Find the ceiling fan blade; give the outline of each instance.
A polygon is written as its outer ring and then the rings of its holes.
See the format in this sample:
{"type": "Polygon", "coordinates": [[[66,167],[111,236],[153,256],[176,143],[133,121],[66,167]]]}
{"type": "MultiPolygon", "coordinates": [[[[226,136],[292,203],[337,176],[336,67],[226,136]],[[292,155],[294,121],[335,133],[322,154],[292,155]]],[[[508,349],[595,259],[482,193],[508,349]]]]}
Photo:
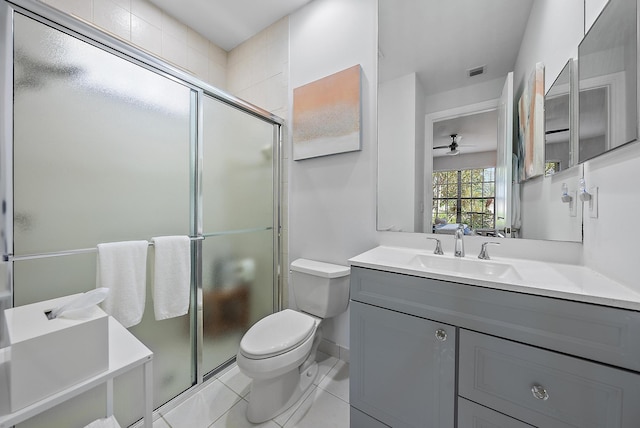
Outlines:
{"type": "Polygon", "coordinates": [[[550,130],[545,132],[546,135],[557,133],[569,131],[571,129],[567,128],[563,128],[565,129],[550,130]]]}

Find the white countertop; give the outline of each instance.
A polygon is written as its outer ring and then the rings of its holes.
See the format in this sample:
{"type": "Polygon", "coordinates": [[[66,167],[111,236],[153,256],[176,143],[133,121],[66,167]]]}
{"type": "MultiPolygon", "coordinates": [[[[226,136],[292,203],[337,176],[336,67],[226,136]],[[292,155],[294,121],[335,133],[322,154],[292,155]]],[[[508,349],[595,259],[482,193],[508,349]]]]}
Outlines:
{"type": "Polygon", "coordinates": [[[475,255],[469,255],[461,260],[450,254],[434,255],[432,251],[401,247],[387,246],[378,246],[349,260],[350,265],[434,279],[543,296],[603,305],[640,311],[640,294],[624,285],[612,280],[597,272],[584,266],[492,256],[490,261],[480,260],[475,255]],[[442,265],[457,266],[472,266],[471,270],[485,267],[506,268],[514,274],[499,275],[471,273],[437,266],[442,265]],[[427,267],[416,262],[417,257],[434,262],[434,266],[427,267]]]}

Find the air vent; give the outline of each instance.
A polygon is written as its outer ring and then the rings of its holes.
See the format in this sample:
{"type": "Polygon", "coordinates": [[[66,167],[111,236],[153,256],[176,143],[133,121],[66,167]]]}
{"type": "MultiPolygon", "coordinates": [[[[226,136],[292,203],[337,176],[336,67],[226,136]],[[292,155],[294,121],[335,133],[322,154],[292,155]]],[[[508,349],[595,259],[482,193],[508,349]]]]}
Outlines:
{"type": "Polygon", "coordinates": [[[468,70],[468,76],[471,77],[477,76],[483,74],[484,74],[486,66],[483,65],[483,66],[473,68],[468,70]]]}

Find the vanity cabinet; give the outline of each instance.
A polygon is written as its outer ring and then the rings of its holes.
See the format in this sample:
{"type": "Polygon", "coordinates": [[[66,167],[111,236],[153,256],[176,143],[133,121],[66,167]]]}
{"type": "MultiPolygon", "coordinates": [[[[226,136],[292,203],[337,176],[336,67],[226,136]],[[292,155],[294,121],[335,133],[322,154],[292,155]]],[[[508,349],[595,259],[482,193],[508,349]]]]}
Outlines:
{"type": "Polygon", "coordinates": [[[351,404],[354,412],[365,413],[352,420],[352,428],[378,425],[359,423],[367,416],[392,427],[476,428],[575,427],[585,428],[598,427],[637,428],[640,423],[640,313],[636,311],[451,282],[355,266],[351,269],[351,404]],[[445,330],[447,338],[443,343],[435,337],[438,330],[445,330]]]}
{"type": "Polygon", "coordinates": [[[353,406],[372,417],[390,426],[397,427],[453,427],[454,421],[456,328],[452,326],[357,302],[351,302],[350,401],[353,406]]]}

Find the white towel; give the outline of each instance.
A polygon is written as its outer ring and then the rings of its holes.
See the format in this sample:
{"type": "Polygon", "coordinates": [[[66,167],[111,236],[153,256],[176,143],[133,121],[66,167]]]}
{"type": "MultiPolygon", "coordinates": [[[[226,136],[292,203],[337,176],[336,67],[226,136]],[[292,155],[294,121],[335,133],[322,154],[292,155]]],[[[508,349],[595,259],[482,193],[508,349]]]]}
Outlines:
{"type": "Polygon", "coordinates": [[[185,315],[189,310],[191,265],[190,252],[190,238],[186,236],[166,236],[153,238],[155,256],[154,263],[153,295],[155,319],[160,320],[185,315]]]}
{"type": "Polygon", "coordinates": [[[109,288],[109,294],[102,304],[102,308],[111,315],[125,327],[128,328],[137,324],[142,320],[145,306],[146,286],[146,265],[148,245],[148,241],[129,241],[125,242],[118,242],[98,244],[97,271],[97,288],[104,287],[109,288]]]}

